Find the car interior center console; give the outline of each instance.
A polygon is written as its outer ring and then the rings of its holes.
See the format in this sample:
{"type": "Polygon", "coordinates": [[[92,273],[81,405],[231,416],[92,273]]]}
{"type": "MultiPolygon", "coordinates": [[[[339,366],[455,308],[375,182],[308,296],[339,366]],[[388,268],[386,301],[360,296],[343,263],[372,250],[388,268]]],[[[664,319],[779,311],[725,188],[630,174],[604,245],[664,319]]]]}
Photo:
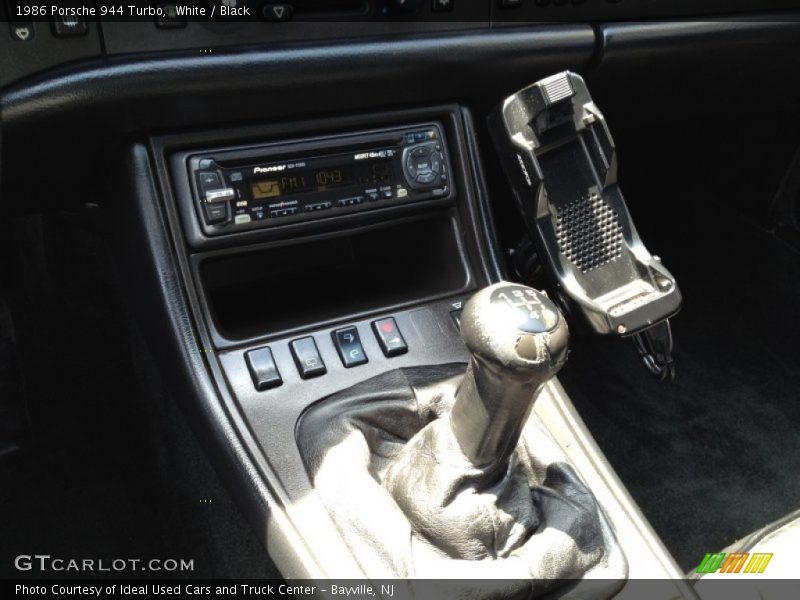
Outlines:
{"type": "MultiPolygon", "coordinates": [[[[165,217],[205,361],[243,444],[255,459],[268,496],[266,544],[285,577],[433,577],[435,564],[455,578],[496,577],[502,565],[529,565],[529,571],[508,571],[506,575],[531,579],[532,593],[548,592],[535,582],[592,574],[597,596],[636,597],[631,579],[662,578],[665,597],[692,597],[675,565],[595,445],[554,375],[566,359],[567,324],[549,298],[534,290],[510,283],[497,262],[470,112],[459,105],[154,137],[151,144],[165,217]],[[521,547],[515,533],[499,556],[476,540],[488,540],[478,520],[463,533],[434,487],[412,493],[420,471],[414,448],[425,435],[450,461],[453,444],[459,444],[483,474],[475,485],[495,485],[499,468],[515,475],[501,494],[509,503],[502,508],[536,533],[521,547]],[[541,475],[517,448],[529,448],[561,484],[543,478],[537,485],[557,496],[583,493],[588,503],[574,511],[517,496],[523,481],[541,475]],[[535,525],[547,514],[560,515],[593,550],[552,543],[535,525]],[[522,314],[527,341],[516,344],[505,328],[522,314]],[[352,455],[353,434],[372,427],[363,454],[352,455]],[[424,529],[441,518],[456,537],[426,535],[424,529]],[[374,500],[353,518],[347,507],[360,497],[374,500]],[[560,559],[556,570],[541,567],[541,552],[560,559]],[[509,372],[504,352],[516,352],[520,367],[509,372]],[[483,403],[494,416],[476,431],[483,403]],[[431,547],[405,546],[418,532],[431,547]],[[353,465],[370,463],[379,480],[353,465]]],[[[434,478],[443,485],[457,468],[434,478]]]]}

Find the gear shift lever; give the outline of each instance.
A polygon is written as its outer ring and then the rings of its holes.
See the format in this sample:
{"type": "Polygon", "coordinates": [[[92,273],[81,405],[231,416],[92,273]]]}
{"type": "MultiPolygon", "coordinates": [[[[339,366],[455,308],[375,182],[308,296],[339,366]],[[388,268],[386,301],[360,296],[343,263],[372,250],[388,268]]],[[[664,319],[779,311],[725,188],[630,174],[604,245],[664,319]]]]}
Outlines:
{"type": "Polygon", "coordinates": [[[383,483],[418,532],[435,537],[435,543],[450,555],[470,559],[506,556],[522,545],[540,524],[540,515],[532,500],[529,481],[515,456],[520,436],[537,394],[548,380],[554,376],[566,359],[568,334],[566,322],[552,302],[541,293],[522,285],[503,282],[478,291],[467,303],[461,317],[462,336],[473,355],[464,378],[458,389],[450,416],[430,423],[407,444],[388,469],[383,483]]]}
{"type": "Polygon", "coordinates": [[[467,303],[461,317],[462,336],[472,356],[463,381],[459,388],[451,415],[452,430],[461,448],[475,466],[482,468],[505,465],[513,452],[536,397],[545,383],[554,376],[565,362],[567,354],[568,330],[566,322],[554,304],[542,293],[522,285],[502,282],[479,291],[467,303]]]}
{"type": "Polygon", "coordinates": [[[534,597],[565,581],[590,576],[610,581],[604,593],[583,594],[579,597],[609,597],[625,575],[625,560],[594,497],[532,409],[538,395],[566,360],[568,335],[567,322],[547,296],[523,285],[501,282],[478,292],[467,303],[461,315],[461,333],[472,355],[464,375],[463,364],[438,365],[396,370],[342,392],[312,408],[297,428],[309,474],[340,529],[375,574],[394,573],[403,577],[466,579],[484,577],[499,580],[502,588],[484,594],[471,589],[459,597],[534,597]]]}

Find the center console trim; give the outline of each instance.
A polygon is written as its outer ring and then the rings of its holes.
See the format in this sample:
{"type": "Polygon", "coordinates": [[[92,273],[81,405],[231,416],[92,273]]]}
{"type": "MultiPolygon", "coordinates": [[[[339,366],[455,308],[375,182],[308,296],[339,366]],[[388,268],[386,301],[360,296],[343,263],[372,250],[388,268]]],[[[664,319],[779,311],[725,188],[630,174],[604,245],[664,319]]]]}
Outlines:
{"type": "MultiPolygon", "coordinates": [[[[308,485],[305,471],[286,470],[286,458],[300,458],[293,437],[293,424],[283,434],[292,444],[278,447],[278,453],[265,453],[260,444],[265,441],[241,408],[246,399],[238,398],[228,382],[231,375],[223,364],[231,359],[244,369],[247,385],[253,386],[245,362],[234,358],[253,348],[245,346],[220,353],[214,350],[191,267],[191,249],[185,243],[170,184],[166,155],[175,147],[186,147],[187,136],[153,138],[149,149],[141,145],[131,146],[122,176],[128,183],[129,202],[120,202],[123,219],[136,222],[129,235],[140,235],[146,246],[146,256],[127,254],[125,266],[144,260],[151,263],[158,278],[143,283],[130,300],[141,301],[152,293],[161,299],[157,324],[170,328],[169,340],[153,348],[158,359],[177,362],[185,372],[171,376],[182,382],[177,394],[199,435],[213,439],[211,459],[236,492],[274,560],[286,578],[317,577],[364,577],[356,560],[338,538],[338,533],[308,485]],[[302,490],[297,496],[287,490],[302,490]],[[315,539],[314,549],[306,542],[315,539]]],[[[467,157],[476,158],[475,132],[467,126],[469,115],[456,105],[432,110],[446,110],[460,150],[453,160],[462,163],[464,184],[456,211],[464,230],[467,253],[478,286],[502,278],[501,265],[491,239],[480,239],[486,226],[478,206],[486,202],[476,165],[468,164],[467,157]]],[[[610,489],[627,516],[647,529],[647,522],[621,486],[613,471],[600,472],[611,484],[610,489]]],[[[655,536],[643,535],[644,544],[657,559],[659,576],[679,580],[681,574],[655,536]]],[[[430,365],[436,349],[419,349],[386,361],[398,361],[392,365],[414,364],[418,359],[430,365]]],[[[298,397],[288,404],[272,402],[292,423],[309,402],[298,397]]],[[[274,422],[274,414],[265,414],[264,406],[272,390],[251,397],[263,423],[274,422]]],[[[464,351],[445,343],[449,350],[439,354],[438,362],[465,359],[464,351]]],[[[579,441],[592,438],[578,418],[569,427],[579,441]]],[[[408,113],[397,112],[368,118],[400,123],[408,113]]],[[[341,389],[353,381],[349,379],[328,379],[326,389],[341,389]]],[[[589,461],[603,461],[598,449],[590,444],[586,449],[589,461]]],[[[408,310],[440,310],[453,304],[443,299],[436,308],[426,304],[408,310]]],[[[419,339],[409,335],[408,341],[411,349],[419,339]]],[[[365,344],[373,343],[365,331],[361,333],[365,344]]],[[[381,357],[367,344],[366,351],[371,356],[381,357]]],[[[338,355],[332,354],[330,363],[337,364],[338,355]]],[[[324,356],[334,349],[320,348],[324,356]]],[[[665,582],[673,594],[677,589],[665,582]]],[[[287,440],[274,439],[271,444],[287,440]]],[[[397,323],[404,328],[402,317],[397,323]]]]}

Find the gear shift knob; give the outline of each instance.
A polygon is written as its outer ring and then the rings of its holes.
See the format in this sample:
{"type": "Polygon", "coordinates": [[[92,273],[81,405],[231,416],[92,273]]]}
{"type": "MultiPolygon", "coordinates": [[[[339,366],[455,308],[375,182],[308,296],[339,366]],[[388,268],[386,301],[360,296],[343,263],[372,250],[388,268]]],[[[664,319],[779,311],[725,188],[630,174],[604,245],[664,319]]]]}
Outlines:
{"type": "Polygon", "coordinates": [[[480,290],[466,303],[461,318],[462,336],[472,356],[464,378],[458,390],[451,415],[452,429],[462,450],[476,467],[503,466],[513,452],[536,397],[546,382],[552,379],[567,359],[568,328],[565,320],[553,302],[542,293],[524,285],[502,282],[480,290]]]}

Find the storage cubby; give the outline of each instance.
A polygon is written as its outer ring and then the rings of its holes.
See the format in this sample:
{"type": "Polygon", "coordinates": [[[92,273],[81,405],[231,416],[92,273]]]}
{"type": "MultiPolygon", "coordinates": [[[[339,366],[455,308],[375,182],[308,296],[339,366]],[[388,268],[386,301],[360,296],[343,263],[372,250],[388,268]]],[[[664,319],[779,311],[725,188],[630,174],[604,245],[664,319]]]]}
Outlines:
{"type": "Polygon", "coordinates": [[[459,240],[457,225],[451,215],[439,215],[381,225],[354,232],[236,253],[207,257],[199,263],[199,272],[207,305],[218,333],[224,338],[235,341],[279,333],[373,311],[386,310],[416,302],[458,293],[468,287],[470,279],[459,240]]]}

